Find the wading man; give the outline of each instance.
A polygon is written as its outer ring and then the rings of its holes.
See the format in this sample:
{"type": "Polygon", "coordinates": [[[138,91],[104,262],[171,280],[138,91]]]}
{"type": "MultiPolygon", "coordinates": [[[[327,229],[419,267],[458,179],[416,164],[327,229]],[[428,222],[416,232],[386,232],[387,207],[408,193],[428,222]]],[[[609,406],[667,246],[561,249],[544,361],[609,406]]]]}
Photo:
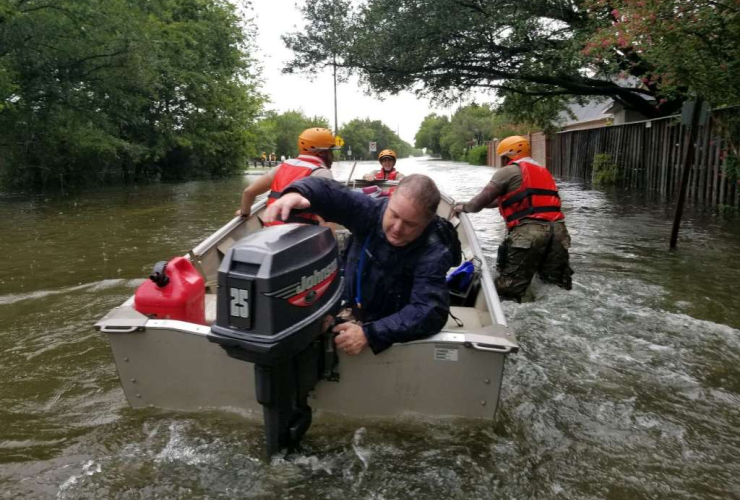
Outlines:
{"type": "Polygon", "coordinates": [[[352,311],[352,320],[335,326],[337,348],[350,355],[359,354],[367,345],[377,354],[398,342],[407,342],[438,333],[446,323],[449,311],[449,295],[445,279],[450,268],[459,264],[461,258],[460,243],[450,223],[436,215],[441,193],[429,177],[416,174],[404,178],[390,198],[374,198],[349,190],[339,183],[313,177],[297,181],[284,190],[282,197],[269,207],[265,215],[267,221],[286,219],[292,209],[308,209],[330,222],[337,222],[351,231],[353,236],[345,264],[345,306],[352,311]]]}
{"type": "Polygon", "coordinates": [[[495,281],[498,293],[504,299],[520,301],[536,272],[544,282],[556,284],[567,290],[571,290],[571,277],[573,272],[569,265],[570,237],[566,227],[556,184],[548,170],[530,157],[531,151],[529,141],[522,136],[511,136],[501,141],[497,149],[497,155],[501,156],[503,167],[494,174],[491,180],[478,195],[468,202],[459,204],[454,207],[455,212],[478,212],[485,208],[498,207],[508,229],[506,240],[499,248],[497,266],[499,274],[495,281]]]}

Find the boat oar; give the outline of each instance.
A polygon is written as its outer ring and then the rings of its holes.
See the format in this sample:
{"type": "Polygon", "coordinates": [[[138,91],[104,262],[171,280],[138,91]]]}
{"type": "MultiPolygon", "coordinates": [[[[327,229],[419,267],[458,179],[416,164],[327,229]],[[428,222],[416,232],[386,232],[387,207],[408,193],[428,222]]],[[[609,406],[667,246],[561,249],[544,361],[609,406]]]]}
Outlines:
{"type": "Polygon", "coordinates": [[[349,185],[349,183],[352,178],[353,173],[357,163],[356,161],[353,165],[353,166],[347,179],[345,184],[348,185],[349,185]]]}

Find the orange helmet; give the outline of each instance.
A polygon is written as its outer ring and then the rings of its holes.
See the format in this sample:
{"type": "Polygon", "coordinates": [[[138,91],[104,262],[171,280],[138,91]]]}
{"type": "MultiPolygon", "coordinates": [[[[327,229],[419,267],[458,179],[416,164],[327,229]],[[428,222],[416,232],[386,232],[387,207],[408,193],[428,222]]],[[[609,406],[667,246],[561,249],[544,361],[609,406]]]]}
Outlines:
{"type": "Polygon", "coordinates": [[[321,151],[342,149],[336,145],[337,141],[334,135],[330,130],[323,128],[310,128],[303,131],[298,138],[298,144],[299,154],[304,154],[315,155],[321,151]]]}
{"type": "Polygon", "coordinates": [[[531,150],[529,142],[525,137],[519,136],[511,136],[500,141],[496,151],[498,156],[507,156],[512,160],[516,160],[521,158],[531,156],[531,150]]]}
{"type": "Polygon", "coordinates": [[[392,150],[391,149],[388,149],[381,151],[378,156],[378,160],[381,161],[385,158],[392,158],[395,164],[397,157],[396,153],[392,150]]]}

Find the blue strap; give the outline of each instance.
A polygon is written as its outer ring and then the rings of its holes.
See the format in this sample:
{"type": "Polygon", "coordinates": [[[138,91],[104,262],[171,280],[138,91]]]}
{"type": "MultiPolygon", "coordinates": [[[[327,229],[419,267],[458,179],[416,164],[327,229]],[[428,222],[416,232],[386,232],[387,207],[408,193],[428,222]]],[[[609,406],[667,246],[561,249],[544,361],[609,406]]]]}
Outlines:
{"type": "Polygon", "coordinates": [[[362,248],[358,266],[356,270],[356,289],[355,302],[358,308],[362,309],[362,302],[361,281],[362,273],[364,268],[366,257],[366,252],[369,242],[370,236],[369,233],[365,240],[362,248]]]}

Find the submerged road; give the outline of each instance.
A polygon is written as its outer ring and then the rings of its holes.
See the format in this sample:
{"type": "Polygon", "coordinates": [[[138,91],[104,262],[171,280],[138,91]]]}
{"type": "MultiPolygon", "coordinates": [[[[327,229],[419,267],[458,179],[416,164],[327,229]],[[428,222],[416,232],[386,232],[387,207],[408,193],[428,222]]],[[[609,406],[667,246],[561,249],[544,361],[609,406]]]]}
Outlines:
{"type": "MultiPolygon", "coordinates": [[[[64,199],[0,197],[0,294],[0,499],[202,499],[252,498],[403,499],[740,499],[740,277],[740,219],[720,218],[688,206],[677,253],[667,252],[673,205],[628,193],[603,193],[575,183],[559,183],[572,242],[573,291],[535,283],[527,303],[504,303],[509,324],[517,334],[522,350],[507,360],[501,405],[495,424],[411,416],[396,420],[323,419],[308,431],[304,453],[264,463],[261,424],[235,414],[219,412],[194,414],[128,409],[106,340],[91,329],[97,319],[130,296],[155,262],[186,252],[231,217],[249,177],[221,181],[111,189],[64,199]]],[[[398,162],[400,171],[429,173],[448,194],[463,200],[473,196],[490,177],[492,169],[447,162],[409,159],[398,162]]],[[[470,216],[492,265],[505,227],[496,213],[490,210],[470,216]]],[[[352,164],[338,164],[335,174],[343,180],[352,164]]],[[[359,163],[356,177],[376,166],[359,163]]]]}

